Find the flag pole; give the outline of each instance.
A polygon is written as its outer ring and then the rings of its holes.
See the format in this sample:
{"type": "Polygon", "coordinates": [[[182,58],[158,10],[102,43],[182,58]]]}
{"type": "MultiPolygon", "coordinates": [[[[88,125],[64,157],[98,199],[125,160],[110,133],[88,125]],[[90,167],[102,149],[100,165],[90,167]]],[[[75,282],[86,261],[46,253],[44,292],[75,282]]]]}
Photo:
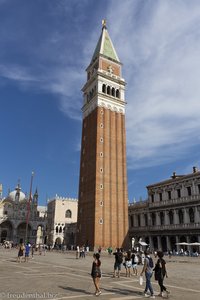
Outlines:
{"type": "Polygon", "coordinates": [[[31,177],[30,185],[30,189],[29,198],[27,204],[27,209],[26,224],[25,239],[25,245],[27,242],[28,232],[28,228],[30,213],[30,205],[32,198],[32,187],[34,172],[32,172],[31,177]]]}

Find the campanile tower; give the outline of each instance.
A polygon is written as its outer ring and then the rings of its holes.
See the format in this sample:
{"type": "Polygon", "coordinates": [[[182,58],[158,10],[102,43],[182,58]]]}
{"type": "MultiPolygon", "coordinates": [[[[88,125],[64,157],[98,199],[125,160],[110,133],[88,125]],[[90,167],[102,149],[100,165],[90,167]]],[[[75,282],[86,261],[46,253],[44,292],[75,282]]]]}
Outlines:
{"type": "Polygon", "coordinates": [[[125,111],[125,82],[121,74],[122,65],[115,50],[107,30],[105,21],[103,21],[102,31],[91,61],[87,69],[87,81],[82,89],[83,93],[84,101],[82,109],[83,115],[81,152],[79,190],[78,218],[77,233],[77,242],[78,246],[89,245],[93,250],[100,246],[104,248],[109,246],[116,247],[122,247],[127,244],[128,224],[128,206],[127,183],[126,154],[125,111]]]}

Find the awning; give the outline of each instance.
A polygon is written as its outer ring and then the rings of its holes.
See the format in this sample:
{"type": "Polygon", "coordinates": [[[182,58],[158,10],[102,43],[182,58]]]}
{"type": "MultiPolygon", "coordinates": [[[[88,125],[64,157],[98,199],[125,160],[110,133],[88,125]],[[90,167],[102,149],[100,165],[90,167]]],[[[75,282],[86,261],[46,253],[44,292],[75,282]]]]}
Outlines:
{"type": "Polygon", "coordinates": [[[200,243],[199,242],[195,242],[193,243],[189,243],[190,246],[200,246],[200,243]]]}
{"type": "Polygon", "coordinates": [[[142,246],[147,246],[149,245],[145,242],[141,241],[138,243],[142,246]]]}

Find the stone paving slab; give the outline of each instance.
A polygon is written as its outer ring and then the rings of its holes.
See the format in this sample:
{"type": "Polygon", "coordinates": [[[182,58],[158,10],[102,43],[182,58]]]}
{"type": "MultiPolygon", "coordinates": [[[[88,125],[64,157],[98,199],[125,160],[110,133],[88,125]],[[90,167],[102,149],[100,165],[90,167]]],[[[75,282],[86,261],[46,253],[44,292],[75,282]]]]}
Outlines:
{"type": "MultiPolygon", "coordinates": [[[[23,262],[19,263],[16,262],[17,250],[13,249],[0,249],[0,300],[17,299],[21,299],[25,300],[32,299],[51,299],[53,300],[88,299],[98,298],[94,295],[94,286],[90,275],[92,262],[92,253],[90,253],[84,258],[75,259],[75,253],[70,251],[66,253],[52,252],[47,252],[45,256],[36,254],[28,263],[23,262]]],[[[182,257],[172,257],[170,260],[167,256],[166,260],[169,278],[165,278],[165,284],[171,293],[169,299],[180,300],[200,300],[200,258],[182,257]]],[[[101,280],[101,286],[102,294],[98,297],[101,299],[121,300],[146,299],[143,295],[144,286],[139,286],[139,277],[133,276],[129,278],[125,277],[125,271],[122,267],[122,273],[120,278],[112,278],[113,272],[114,256],[106,253],[102,253],[101,258],[103,276],[101,280]]],[[[162,299],[158,296],[159,290],[157,282],[152,278],[153,287],[157,299],[162,299]]],[[[142,267],[138,266],[138,274],[142,267]]]]}

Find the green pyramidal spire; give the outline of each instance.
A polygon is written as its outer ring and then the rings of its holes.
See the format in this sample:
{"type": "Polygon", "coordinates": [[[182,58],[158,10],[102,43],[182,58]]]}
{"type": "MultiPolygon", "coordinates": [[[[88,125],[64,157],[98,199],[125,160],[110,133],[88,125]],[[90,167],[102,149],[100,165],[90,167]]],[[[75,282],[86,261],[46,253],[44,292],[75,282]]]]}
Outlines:
{"type": "Polygon", "coordinates": [[[100,55],[102,55],[110,59],[115,61],[120,62],[120,61],[113,45],[107,30],[106,23],[106,22],[104,19],[102,22],[102,32],[97,44],[96,48],[92,57],[92,61],[94,61],[100,55]]]}

